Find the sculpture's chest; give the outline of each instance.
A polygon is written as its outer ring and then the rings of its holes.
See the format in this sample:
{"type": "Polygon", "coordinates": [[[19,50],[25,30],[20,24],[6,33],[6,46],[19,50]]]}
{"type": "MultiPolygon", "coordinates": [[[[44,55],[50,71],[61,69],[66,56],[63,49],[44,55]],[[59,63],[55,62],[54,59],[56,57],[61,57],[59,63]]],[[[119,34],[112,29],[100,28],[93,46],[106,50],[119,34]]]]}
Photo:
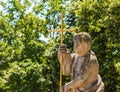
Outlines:
{"type": "Polygon", "coordinates": [[[80,75],[82,70],[85,58],[86,57],[82,57],[76,56],[72,67],[72,72],[73,78],[74,78],[79,75],[80,75]]]}

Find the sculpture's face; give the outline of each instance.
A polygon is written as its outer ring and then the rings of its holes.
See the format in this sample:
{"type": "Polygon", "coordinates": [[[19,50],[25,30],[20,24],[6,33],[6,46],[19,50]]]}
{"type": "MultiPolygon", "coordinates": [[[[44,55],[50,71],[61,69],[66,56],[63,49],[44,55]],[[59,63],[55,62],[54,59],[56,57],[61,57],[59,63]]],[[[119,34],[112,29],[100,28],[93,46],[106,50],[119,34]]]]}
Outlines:
{"type": "Polygon", "coordinates": [[[75,43],[74,48],[75,53],[76,53],[81,56],[84,56],[89,52],[91,45],[90,43],[84,42],[83,41],[80,43],[75,43]]]}
{"type": "Polygon", "coordinates": [[[74,39],[74,52],[81,56],[86,56],[84,55],[88,54],[89,51],[91,47],[91,42],[89,41],[85,41],[83,36],[83,38],[82,39],[81,35],[77,35],[74,39]]]}

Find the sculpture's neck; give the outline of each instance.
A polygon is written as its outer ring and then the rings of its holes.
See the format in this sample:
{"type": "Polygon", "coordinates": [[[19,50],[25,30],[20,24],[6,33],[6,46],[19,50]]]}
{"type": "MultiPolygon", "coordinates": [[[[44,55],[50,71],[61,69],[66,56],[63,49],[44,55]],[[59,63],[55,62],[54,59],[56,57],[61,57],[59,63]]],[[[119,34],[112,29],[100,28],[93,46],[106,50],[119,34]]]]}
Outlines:
{"type": "Polygon", "coordinates": [[[90,49],[85,55],[76,54],[78,55],[76,56],[84,57],[88,57],[90,55],[91,51],[90,49]]]}

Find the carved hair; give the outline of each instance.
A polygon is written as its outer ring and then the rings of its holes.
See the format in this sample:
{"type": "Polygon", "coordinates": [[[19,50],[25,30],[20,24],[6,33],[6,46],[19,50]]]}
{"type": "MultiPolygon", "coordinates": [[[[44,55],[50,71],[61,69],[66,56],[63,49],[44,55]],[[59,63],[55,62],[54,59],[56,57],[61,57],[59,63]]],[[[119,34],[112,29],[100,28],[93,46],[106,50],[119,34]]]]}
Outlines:
{"type": "Polygon", "coordinates": [[[90,42],[91,44],[91,36],[86,32],[82,32],[78,33],[78,34],[74,36],[74,42],[81,43],[82,41],[86,42],[90,42]]]}

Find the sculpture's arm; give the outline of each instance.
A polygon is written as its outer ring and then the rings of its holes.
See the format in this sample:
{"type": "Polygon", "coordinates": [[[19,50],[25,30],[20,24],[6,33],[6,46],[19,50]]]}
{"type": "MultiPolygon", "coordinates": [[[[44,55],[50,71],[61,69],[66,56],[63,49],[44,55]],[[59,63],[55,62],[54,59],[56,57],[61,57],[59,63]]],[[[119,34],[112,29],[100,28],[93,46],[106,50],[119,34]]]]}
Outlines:
{"type": "MultiPolygon", "coordinates": [[[[62,54],[62,70],[63,74],[68,75],[70,75],[71,71],[72,67],[71,69],[73,62],[73,54],[72,54],[69,52],[62,54]]],[[[58,56],[59,61],[60,63],[60,53],[58,56]]]]}
{"type": "Polygon", "coordinates": [[[81,76],[76,77],[76,78],[66,85],[66,88],[67,90],[72,89],[79,87],[84,88],[86,85],[87,84],[90,82],[87,80],[93,80],[94,77],[97,77],[99,65],[98,65],[97,61],[94,60],[96,59],[92,60],[92,61],[90,65],[88,70],[87,68],[87,71],[81,76]]]}
{"type": "Polygon", "coordinates": [[[67,49],[65,45],[61,45],[58,50],[58,58],[59,62],[61,62],[60,59],[61,55],[62,57],[62,70],[63,74],[68,75],[70,74],[72,68],[71,68],[73,60],[73,53],[72,55],[68,49],[67,49]]]}

